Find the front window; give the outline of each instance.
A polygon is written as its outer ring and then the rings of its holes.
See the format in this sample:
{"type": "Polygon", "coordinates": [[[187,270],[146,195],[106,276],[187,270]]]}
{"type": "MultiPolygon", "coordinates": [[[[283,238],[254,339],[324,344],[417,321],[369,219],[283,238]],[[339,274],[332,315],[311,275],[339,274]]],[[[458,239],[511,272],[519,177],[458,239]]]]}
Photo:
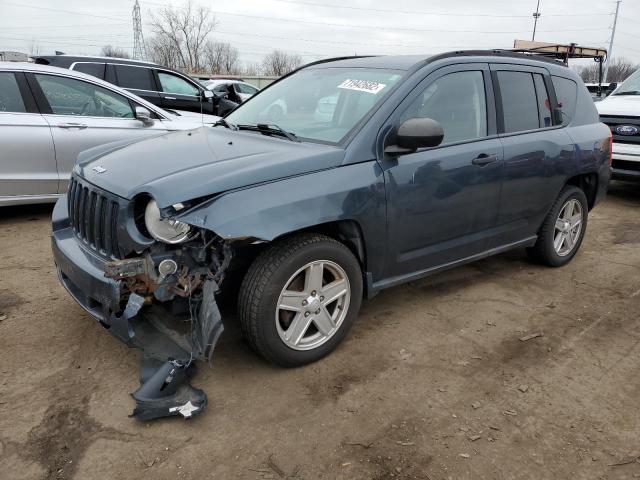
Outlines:
{"type": "Polygon", "coordinates": [[[237,125],[252,125],[263,124],[276,125],[302,139],[336,144],[341,142],[347,135],[388,93],[401,77],[401,72],[391,70],[359,68],[319,68],[302,70],[271,86],[234,110],[226,119],[230,123],[237,125]]]}
{"type": "Polygon", "coordinates": [[[161,86],[163,92],[177,94],[195,96],[199,95],[199,91],[193,84],[178,76],[170,73],[162,72],[158,72],[158,76],[161,86]]]}
{"type": "Polygon", "coordinates": [[[614,95],[640,95],[640,68],[630,76],[615,90],[614,95]]]}
{"type": "Polygon", "coordinates": [[[127,98],[91,83],[71,78],[42,74],[35,74],[36,79],[43,93],[51,108],[53,114],[101,117],[134,118],[134,113],[127,98]]]}

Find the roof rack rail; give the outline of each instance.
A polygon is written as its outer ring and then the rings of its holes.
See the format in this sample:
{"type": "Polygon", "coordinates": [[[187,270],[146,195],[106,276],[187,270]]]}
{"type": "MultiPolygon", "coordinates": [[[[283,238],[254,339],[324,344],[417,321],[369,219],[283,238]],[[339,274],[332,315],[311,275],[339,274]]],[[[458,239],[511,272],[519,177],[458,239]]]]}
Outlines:
{"type": "Polygon", "coordinates": [[[607,50],[603,48],[591,47],[584,47],[580,46],[575,43],[565,44],[559,44],[522,40],[515,39],[513,52],[531,55],[542,56],[555,59],[568,67],[568,63],[569,59],[578,58],[584,59],[591,58],[599,64],[598,96],[602,96],[603,68],[603,64],[607,58],[607,50]]]}

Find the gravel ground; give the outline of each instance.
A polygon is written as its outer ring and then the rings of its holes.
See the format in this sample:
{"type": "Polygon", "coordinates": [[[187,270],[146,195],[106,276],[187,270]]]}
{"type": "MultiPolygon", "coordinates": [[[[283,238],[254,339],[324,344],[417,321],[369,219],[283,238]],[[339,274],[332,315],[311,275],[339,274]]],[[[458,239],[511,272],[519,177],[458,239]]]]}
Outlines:
{"type": "Polygon", "coordinates": [[[209,409],[190,422],[175,417],[144,424],[128,418],[134,404],[129,395],[137,386],[138,352],[123,345],[86,316],[57,283],[49,247],[51,206],[0,209],[0,475],[8,480],[33,479],[319,479],[374,479],[401,478],[438,479],[607,479],[640,478],[640,326],[640,186],[613,183],[608,199],[591,213],[586,239],[578,256],[564,269],[549,269],[527,263],[524,252],[516,251],[386,291],[363,305],[362,314],[345,342],[329,358],[307,367],[287,370],[272,367],[250,352],[232,318],[217,348],[212,369],[202,366],[193,384],[209,392],[209,409]]]}

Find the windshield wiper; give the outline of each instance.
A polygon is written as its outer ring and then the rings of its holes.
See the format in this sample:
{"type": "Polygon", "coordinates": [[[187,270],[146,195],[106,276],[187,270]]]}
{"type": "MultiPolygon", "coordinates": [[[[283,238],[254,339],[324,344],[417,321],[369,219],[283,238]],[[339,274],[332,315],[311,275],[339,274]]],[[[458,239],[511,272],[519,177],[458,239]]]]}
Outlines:
{"type": "Polygon", "coordinates": [[[275,124],[263,124],[261,123],[256,125],[241,124],[237,125],[237,129],[241,130],[245,130],[256,131],[269,135],[269,134],[278,135],[282,136],[292,141],[297,142],[301,142],[296,135],[290,132],[286,131],[279,126],[275,124]]]}
{"type": "Polygon", "coordinates": [[[237,130],[239,128],[238,127],[228,122],[223,118],[221,118],[213,124],[214,127],[219,126],[223,126],[226,128],[233,130],[237,130]]]}
{"type": "Polygon", "coordinates": [[[617,93],[613,94],[617,96],[620,95],[640,95],[640,91],[634,90],[632,91],[625,91],[617,93]]]}

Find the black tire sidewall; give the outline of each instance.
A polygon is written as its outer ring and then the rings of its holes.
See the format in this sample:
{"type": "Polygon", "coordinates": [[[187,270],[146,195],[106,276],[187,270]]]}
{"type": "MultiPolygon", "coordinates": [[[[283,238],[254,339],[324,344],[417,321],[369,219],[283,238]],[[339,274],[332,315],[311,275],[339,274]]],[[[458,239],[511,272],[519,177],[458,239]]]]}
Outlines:
{"type": "Polygon", "coordinates": [[[543,241],[544,255],[549,264],[557,267],[565,265],[570,262],[580,249],[583,240],[587,229],[588,213],[588,205],[586,197],[583,191],[576,187],[568,187],[563,192],[548,215],[546,222],[548,224],[542,233],[543,237],[541,240],[543,241]],[[555,223],[564,205],[571,199],[575,199],[580,202],[582,209],[582,225],[578,240],[572,251],[567,256],[561,256],[554,250],[554,243],[555,223]]]}
{"type": "Polygon", "coordinates": [[[350,328],[358,313],[362,297],[362,275],[358,261],[346,247],[336,242],[316,242],[301,247],[289,254],[269,280],[269,286],[265,288],[259,303],[257,318],[259,324],[258,333],[261,345],[267,350],[266,354],[275,363],[285,366],[296,366],[306,364],[317,360],[327,355],[342,341],[350,328]],[[286,283],[296,271],[308,263],[318,260],[328,260],[338,264],[346,273],[351,287],[351,296],[347,314],[339,328],[327,342],[311,350],[295,350],[289,347],[283,342],[278,333],[275,320],[276,305],[280,294],[286,283]]]}

